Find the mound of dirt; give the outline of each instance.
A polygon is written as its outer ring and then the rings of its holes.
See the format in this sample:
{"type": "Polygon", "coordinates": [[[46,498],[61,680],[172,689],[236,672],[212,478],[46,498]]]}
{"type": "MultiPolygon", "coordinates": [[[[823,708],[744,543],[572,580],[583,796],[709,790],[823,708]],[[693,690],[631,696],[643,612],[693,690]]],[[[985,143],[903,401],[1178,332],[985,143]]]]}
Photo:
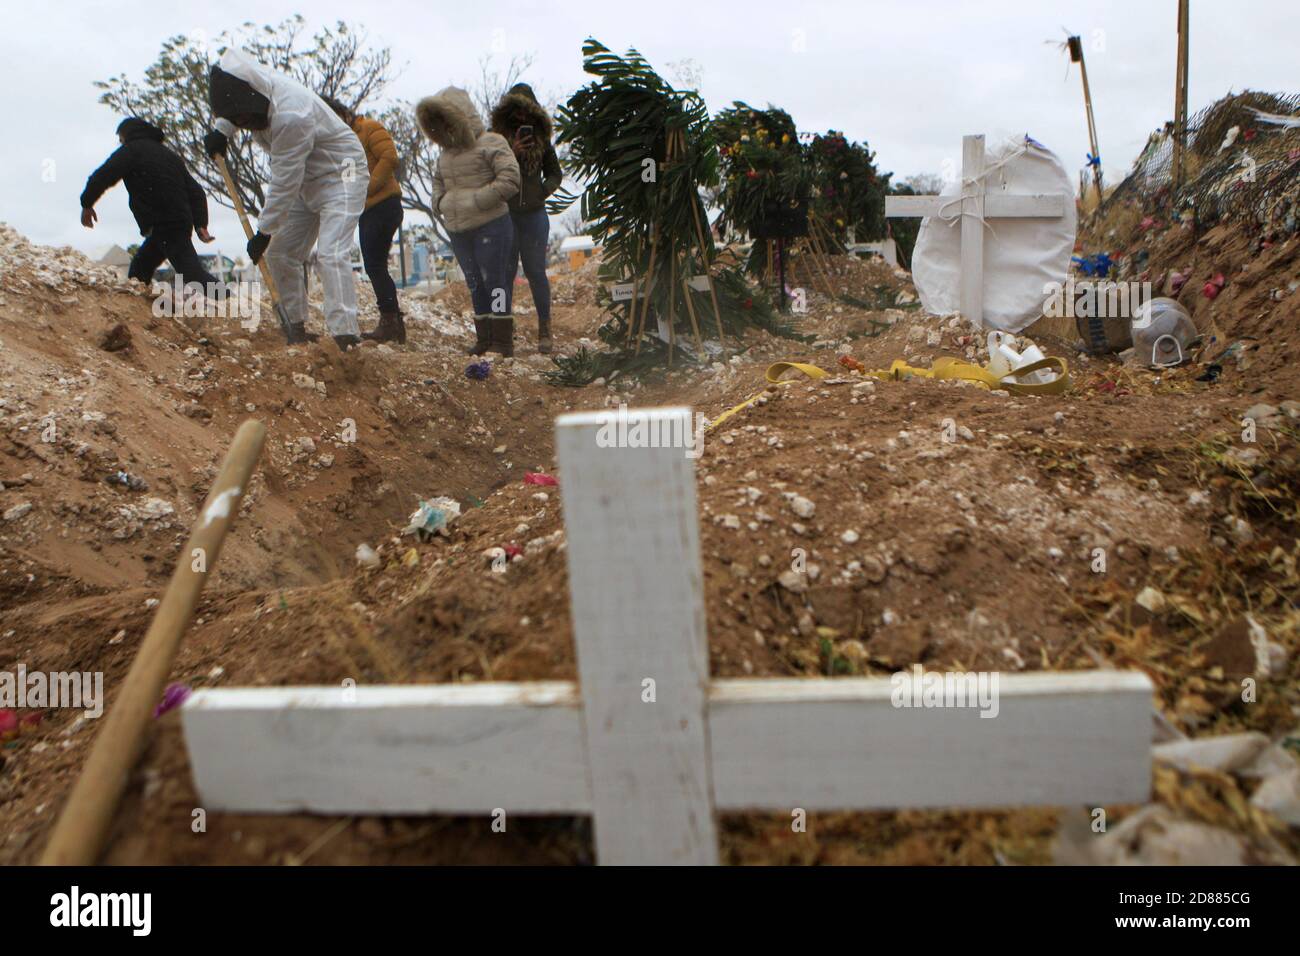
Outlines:
{"type": "MultiPolygon", "coordinates": [[[[32,507],[0,525],[0,606],[6,610],[0,665],[104,671],[111,702],[228,436],[243,417],[263,417],[272,433],[261,470],[171,675],[190,687],[575,678],[563,534],[551,436],[553,416],[574,407],[684,403],[714,417],[762,390],[771,360],[809,361],[842,377],[778,386],[709,434],[697,469],[711,667],[714,675],[883,675],[918,662],[939,670],[1141,668],[1153,678],[1164,736],[1255,730],[1279,739],[1296,730],[1300,641],[1297,523],[1300,459],[1289,371],[1270,363],[1201,383],[1194,368],[1148,375],[1072,356],[1077,388],[1062,397],[1016,398],[957,383],[870,381],[837,364],[847,352],[870,370],[900,357],[924,366],[943,354],[981,360],[980,335],[960,320],[920,315],[907,276],[879,262],[833,261],[837,300],[813,287],[799,325],[816,339],[806,346],[751,331],[726,360],[572,390],[541,384],[525,292],[520,294],[521,355],[478,383],[463,376],[465,334],[439,330],[465,321],[455,287],[418,302],[426,313],[405,349],[369,347],[344,357],[321,345],[287,350],[270,330],[200,329],[149,314],[148,301],[116,286],[6,290],[0,316],[5,391],[0,409],[0,508],[32,507]],[[418,497],[455,496],[463,510],[447,536],[423,542],[397,534],[418,497]],[[1240,700],[1239,636],[1246,614],[1276,648],[1251,705],[1240,700]],[[1261,400],[1272,403],[1253,446],[1240,442],[1240,416],[1261,400]],[[119,321],[131,331],[131,348],[102,352],[97,337],[119,321]],[[379,551],[378,568],[354,569],[351,553],[364,540],[379,551]],[[517,554],[500,573],[484,552],[509,545],[517,554]],[[524,471],[554,473],[557,488],[524,484],[524,471]],[[785,574],[796,551],[807,558],[806,581],[785,574]],[[41,442],[40,424],[52,414],[56,441],[41,442]]],[[[191,832],[194,791],[175,713],[162,716],[116,821],[108,861],[258,863],[590,862],[589,822],[566,818],[526,820],[495,836],[487,819],[209,816],[206,833],[191,832]]],[[[803,835],[781,814],[727,815],[721,834],[730,862],[1047,863],[1067,813],[1002,811],[813,814],[803,835]]],[[[93,738],[94,724],[54,710],[4,749],[0,785],[0,863],[34,860],[93,738]]],[[[1249,803],[1255,780],[1162,770],[1155,800],[1176,815],[1221,830],[1252,859],[1284,859],[1300,850],[1294,831],[1249,803]]],[[[560,348],[594,335],[598,308],[575,299],[555,305],[560,348]]],[[[1219,314],[1228,336],[1252,320],[1295,326],[1293,314],[1251,319],[1246,308],[1219,314]]],[[[1114,822],[1135,808],[1109,808],[1114,822]]]]}

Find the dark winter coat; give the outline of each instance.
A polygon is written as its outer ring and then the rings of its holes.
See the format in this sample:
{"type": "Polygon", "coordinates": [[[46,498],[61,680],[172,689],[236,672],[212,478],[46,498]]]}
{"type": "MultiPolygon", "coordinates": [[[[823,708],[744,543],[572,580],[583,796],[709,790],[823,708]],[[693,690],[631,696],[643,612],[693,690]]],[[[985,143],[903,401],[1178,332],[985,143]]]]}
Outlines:
{"type": "Polygon", "coordinates": [[[156,227],[179,228],[202,228],[208,225],[207,203],[203,189],[190,173],[181,157],[163,144],[164,134],[160,129],[140,119],[130,118],[119,125],[118,132],[126,141],[89,178],[80,199],[82,208],[92,208],[104,192],[121,181],[126,185],[130,208],[143,235],[148,236],[156,227]]]}
{"type": "Polygon", "coordinates": [[[521,192],[509,201],[510,210],[515,213],[535,211],[544,208],[546,198],[560,188],[563,180],[563,173],[555,150],[551,142],[553,127],[551,118],[538,102],[528,84],[516,84],[500,101],[491,113],[491,130],[503,136],[513,149],[515,133],[523,125],[533,126],[533,145],[531,149],[516,153],[522,179],[521,192]]]}

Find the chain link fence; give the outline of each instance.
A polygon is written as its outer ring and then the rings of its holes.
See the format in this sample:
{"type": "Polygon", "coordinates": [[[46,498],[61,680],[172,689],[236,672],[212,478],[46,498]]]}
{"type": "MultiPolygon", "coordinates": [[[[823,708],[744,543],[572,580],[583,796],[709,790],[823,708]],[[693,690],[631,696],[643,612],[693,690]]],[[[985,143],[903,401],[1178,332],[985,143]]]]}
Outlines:
{"type": "Polygon", "coordinates": [[[1244,221],[1265,234],[1280,237],[1296,233],[1300,211],[1300,129],[1269,122],[1254,111],[1300,119],[1300,95],[1283,95],[1249,91],[1227,96],[1189,118],[1182,187],[1175,189],[1173,181],[1173,140],[1171,127],[1153,133],[1129,175],[1109,193],[1100,210],[1104,214],[1121,205],[1137,206],[1149,212],[1162,211],[1169,215],[1194,212],[1199,225],[1208,226],[1222,220],[1244,221]]]}

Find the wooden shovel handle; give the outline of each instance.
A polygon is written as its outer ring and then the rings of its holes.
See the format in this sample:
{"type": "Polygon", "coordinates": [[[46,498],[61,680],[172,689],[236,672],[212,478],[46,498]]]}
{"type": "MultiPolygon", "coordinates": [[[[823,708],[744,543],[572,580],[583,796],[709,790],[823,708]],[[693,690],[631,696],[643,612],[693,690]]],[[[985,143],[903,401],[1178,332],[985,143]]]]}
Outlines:
{"type": "MultiPolygon", "coordinates": [[[[226,162],[224,155],[217,154],[213,157],[225,181],[228,191],[244,230],[247,239],[251,240],[255,234],[251,225],[238,190],[226,162]]],[[[278,304],[280,300],[264,255],[258,263],[261,274],[269,292],[272,302],[278,304]]]]}
{"type": "Polygon", "coordinates": [[[65,804],[40,860],[42,865],[90,865],[97,862],[131,770],[140,753],[153,710],[160,699],[182,637],[190,621],[202,589],[214,569],[226,533],[234,521],[267,432],[263,423],[250,419],[241,425],[198,517],[166,591],[123,684],[96,737],[88,759],[65,804]]]}

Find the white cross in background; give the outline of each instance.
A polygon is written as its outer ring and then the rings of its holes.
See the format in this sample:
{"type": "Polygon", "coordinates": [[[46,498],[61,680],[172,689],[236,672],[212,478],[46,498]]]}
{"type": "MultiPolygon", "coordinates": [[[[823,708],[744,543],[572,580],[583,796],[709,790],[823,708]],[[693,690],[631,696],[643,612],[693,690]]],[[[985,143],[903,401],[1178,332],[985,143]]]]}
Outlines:
{"type": "Polygon", "coordinates": [[[985,177],[993,168],[985,169],[985,138],[983,134],[963,136],[962,185],[960,196],[886,196],[886,216],[891,218],[914,217],[938,217],[948,221],[961,215],[961,267],[960,310],[967,320],[982,324],[984,295],[984,231],[986,219],[1057,218],[1064,216],[1068,197],[1063,194],[1012,194],[1004,187],[988,192],[985,177]]]}

